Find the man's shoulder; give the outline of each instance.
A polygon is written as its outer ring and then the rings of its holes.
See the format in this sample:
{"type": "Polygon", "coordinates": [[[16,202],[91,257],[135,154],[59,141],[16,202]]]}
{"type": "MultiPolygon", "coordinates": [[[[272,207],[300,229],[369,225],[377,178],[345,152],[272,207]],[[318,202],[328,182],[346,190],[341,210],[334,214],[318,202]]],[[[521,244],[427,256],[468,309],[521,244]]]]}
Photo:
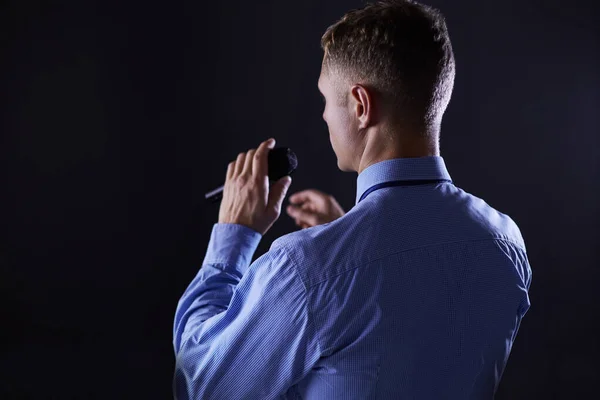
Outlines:
{"type": "Polygon", "coordinates": [[[309,286],[324,279],[327,271],[332,268],[341,268],[349,263],[350,258],[358,263],[357,257],[350,254],[350,249],[357,250],[352,244],[357,240],[351,228],[352,222],[347,215],[329,223],[323,224],[289,233],[278,238],[271,245],[271,250],[282,249],[296,263],[297,270],[309,286]],[[332,266],[328,270],[327,266],[332,266]]]}
{"type": "Polygon", "coordinates": [[[506,213],[500,211],[481,198],[464,190],[459,189],[463,198],[467,200],[468,205],[467,210],[472,219],[476,221],[486,230],[495,237],[509,241],[522,248],[525,249],[524,239],[518,226],[514,219],[506,213]]]}
{"type": "Polygon", "coordinates": [[[316,250],[320,247],[325,246],[329,239],[334,236],[335,227],[330,223],[328,223],[288,233],[278,238],[271,244],[271,249],[282,248],[289,253],[295,253],[308,251],[312,252],[316,250]]]}

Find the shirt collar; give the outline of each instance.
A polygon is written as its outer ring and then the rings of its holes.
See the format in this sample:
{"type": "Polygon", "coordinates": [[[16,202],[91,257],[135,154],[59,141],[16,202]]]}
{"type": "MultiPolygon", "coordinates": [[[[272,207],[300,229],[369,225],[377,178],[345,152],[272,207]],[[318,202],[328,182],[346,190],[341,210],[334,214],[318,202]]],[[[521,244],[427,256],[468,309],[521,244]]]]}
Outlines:
{"type": "Polygon", "coordinates": [[[397,158],[381,161],[371,165],[364,169],[357,177],[357,187],[356,203],[357,205],[363,193],[374,185],[385,182],[400,180],[446,179],[452,180],[446,168],[444,160],[441,156],[425,156],[427,157],[405,158],[397,158]]]}

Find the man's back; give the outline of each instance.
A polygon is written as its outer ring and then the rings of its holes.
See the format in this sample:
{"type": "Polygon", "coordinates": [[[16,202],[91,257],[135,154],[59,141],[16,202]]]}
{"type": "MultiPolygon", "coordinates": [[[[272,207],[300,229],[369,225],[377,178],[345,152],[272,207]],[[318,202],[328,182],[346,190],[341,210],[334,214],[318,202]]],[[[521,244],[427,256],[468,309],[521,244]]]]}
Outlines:
{"type": "MultiPolygon", "coordinates": [[[[373,191],[343,217],[333,222],[289,234],[276,240],[272,247],[284,246],[294,261],[307,292],[308,304],[318,334],[321,356],[309,374],[289,389],[285,398],[370,399],[390,399],[491,398],[497,387],[522,317],[529,307],[528,289],[531,281],[531,271],[520,231],[510,217],[497,211],[480,199],[448,182],[409,186],[386,187],[373,191]]],[[[370,166],[358,176],[357,200],[372,185],[395,180],[413,180],[450,178],[442,158],[433,156],[387,160],[370,166]]]]}

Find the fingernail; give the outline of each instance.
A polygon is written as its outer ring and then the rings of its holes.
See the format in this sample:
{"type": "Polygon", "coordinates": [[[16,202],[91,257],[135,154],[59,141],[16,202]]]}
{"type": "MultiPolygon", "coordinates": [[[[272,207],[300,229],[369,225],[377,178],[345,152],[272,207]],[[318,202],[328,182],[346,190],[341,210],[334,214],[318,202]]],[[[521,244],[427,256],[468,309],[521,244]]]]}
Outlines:
{"type": "Polygon", "coordinates": [[[275,144],[275,140],[274,138],[270,138],[268,141],[268,145],[271,146],[275,144]]]}

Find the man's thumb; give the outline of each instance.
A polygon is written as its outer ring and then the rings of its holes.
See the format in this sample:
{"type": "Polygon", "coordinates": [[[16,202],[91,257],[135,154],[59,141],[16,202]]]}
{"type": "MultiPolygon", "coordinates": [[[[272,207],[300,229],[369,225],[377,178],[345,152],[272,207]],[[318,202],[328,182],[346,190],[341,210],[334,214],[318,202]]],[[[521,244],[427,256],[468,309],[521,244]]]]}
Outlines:
{"type": "Polygon", "coordinates": [[[287,191],[291,184],[291,178],[289,175],[283,177],[271,186],[269,196],[269,201],[268,208],[274,211],[278,214],[280,214],[282,203],[287,191]]]}

